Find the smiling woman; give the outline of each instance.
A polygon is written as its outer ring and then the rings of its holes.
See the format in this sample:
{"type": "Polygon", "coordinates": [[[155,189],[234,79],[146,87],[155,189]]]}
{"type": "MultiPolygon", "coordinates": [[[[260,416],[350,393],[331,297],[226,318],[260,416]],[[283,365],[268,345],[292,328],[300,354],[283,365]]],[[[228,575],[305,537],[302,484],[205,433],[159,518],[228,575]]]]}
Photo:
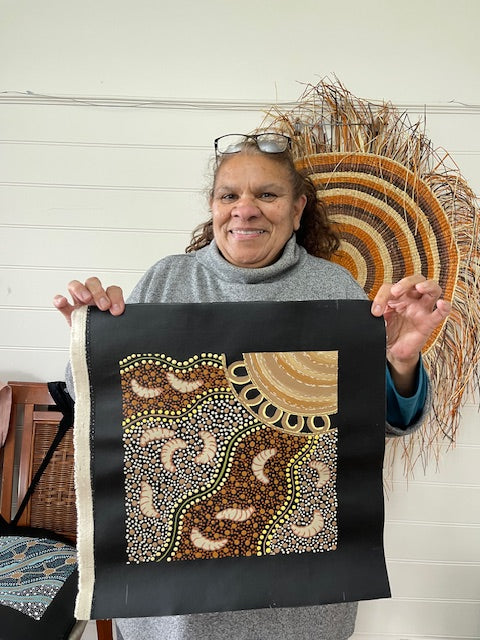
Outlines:
{"type": "MultiPolygon", "coordinates": [[[[224,203],[236,201],[244,194],[238,194],[240,176],[239,167],[243,166],[242,173],[257,203],[274,204],[280,199],[286,207],[291,207],[282,233],[284,242],[273,257],[272,262],[277,258],[289,237],[296,231],[296,242],[305,248],[309,254],[328,260],[339,247],[339,236],[329,219],[323,201],[317,197],[316,187],[312,181],[298,172],[295,167],[291,150],[291,139],[287,136],[267,133],[254,136],[233,136],[234,143],[226,143],[233,137],[228,135],[215,139],[216,162],[210,199],[212,217],[193,231],[191,244],[187,247],[186,252],[195,251],[209,244],[215,236],[215,242],[219,241],[215,227],[217,222],[213,218],[216,202],[224,203]],[[287,141],[283,144],[269,142],[266,147],[263,143],[263,136],[273,136],[277,139],[287,141]],[[237,165],[229,164],[236,159],[237,165]]],[[[248,224],[237,224],[235,228],[245,229],[244,234],[248,231],[248,224]]],[[[275,207],[262,207],[262,213],[267,210],[273,213],[275,207]]],[[[255,234],[259,225],[255,224],[252,230],[255,234]]],[[[269,264],[271,252],[263,265],[269,264]]],[[[220,209],[225,215],[226,208],[220,209]]],[[[277,240],[281,233],[276,233],[277,240]]]]}
{"type": "MultiPolygon", "coordinates": [[[[338,237],[328,219],[324,205],[318,200],[313,183],[295,170],[288,140],[279,146],[275,137],[241,136],[235,135],[235,144],[216,144],[217,161],[210,199],[212,217],[195,231],[185,254],[163,258],[144,275],[127,300],[131,303],[187,303],[366,299],[364,291],[347,270],[329,260],[338,247],[338,237]]],[[[449,314],[450,304],[442,299],[440,285],[413,273],[396,284],[382,285],[372,302],[372,315],[385,317],[387,325],[387,433],[402,437],[418,428],[429,409],[429,383],[420,359],[420,351],[434,329],[449,314]]],[[[324,606],[242,611],[118,621],[119,638],[141,640],[153,637],[168,637],[177,640],[219,639],[234,634],[237,640],[260,637],[264,640],[303,640],[330,638],[345,640],[353,634],[357,604],[343,602],[324,606]]],[[[90,303],[117,316],[124,312],[125,304],[122,291],[117,287],[105,288],[96,277],[84,282],[72,281],[68,287],[73,303],[58,295],[53,302],[69,322],[73,309],[90,303]]],[[[243,305],[239,305],[237,313],[242,314],[243,305]]]]}
{"type": "Polygon", "coordinates": [[[235,154],[224,160],[217,171],[211,206],[213,217],[213,230],[219,252],[232,264],[239,267],[254,268],[263,267],[273,263],[279,256],[293,232],[299,229],[300,221],[307,199],[304,194],[295,197],[286,168],[266,154],[259,155],[235,154]]]}

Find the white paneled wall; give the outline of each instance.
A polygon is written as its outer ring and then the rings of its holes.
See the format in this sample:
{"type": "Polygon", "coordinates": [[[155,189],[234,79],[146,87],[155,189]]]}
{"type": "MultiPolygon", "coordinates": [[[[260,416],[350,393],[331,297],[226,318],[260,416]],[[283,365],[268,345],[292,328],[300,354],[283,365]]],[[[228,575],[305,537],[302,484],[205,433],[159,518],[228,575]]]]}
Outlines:
{"type": "MultiPolygon", "coordinates": [[[[51,305],[52,296],[65,291],[68,280],[98,274],[105,283],[119,283],[128,293],[147,267],[164,255],[184,251],[190,232],[205,216],[212,139],[224,133],[250,130],[262,123],[263,109],[277,100],[295,100],[304,88],[298,82],[313,82],[334,72],[354,94],[373,99],[391,99],[412,115],[426,115],[427,132],[435,144],[448,150],[475,191],[480,194],[480,101],[478,35],[480,3],[473,0],[421,0],[393,4],[378,0],[346,1],[340,6],[318,0],[236,3],[216,0],[194,3],[181,0],[173,4],[144,0],[70,4],[62,1],[5,0],[0,6],[0,58],[0,76],[0,379],[49,380],[62,378],[68,354],[69,328],[51,305]],[[40,94],[75,96],[78,101],[55,104],[24,93],[28,90],[40,94]],[[128,96],[121,107],[114,98],[128,96]]],[[[385,543],[393,599],[361,603],[354,640],[480,639],[480,428],[479,397],[473,394],[464,407],[456,446],[407,482],[399,460],[387,485],[385,543]]]]}
{"type": "Polygon", "coordinates": [[[2,121],[11,123],[0,141],[0,225],[2,237],[0,284],[0,308],[5,329],[0,340],[0,379],[52,379],[62,377],[68,349],[68,327],[51,305],[53,295],[66,292],[66,284],[73,279],[97,275],[107,284],[119,284],[128,293],[145,270],[163,255],[184,252],[193,228],[207,217],[207,195],[212,141],[221,120],[221,133],[237,128],[250,131],[264,116],[258,112],[129,108],[118,111],[109,107],[13,105],[2,105],[2,121]]]}
{"type": "Polygon", "coordinates": [[[437,465],[431,464],[424,473],[420,468],[408,482],[403,478],[401,464],[395,467],[391,487],[386,493],[385,549],[392,592],[392,600],[361,603],[354,638],[373,640],[420,638],[448,638],[457,640],[480,638],[480,483],[478,479],[479,438],[480,418],[478,402],[471,402],[464,407],[463,418],[456,447],[448,452],[444,449],[437,465]]]}

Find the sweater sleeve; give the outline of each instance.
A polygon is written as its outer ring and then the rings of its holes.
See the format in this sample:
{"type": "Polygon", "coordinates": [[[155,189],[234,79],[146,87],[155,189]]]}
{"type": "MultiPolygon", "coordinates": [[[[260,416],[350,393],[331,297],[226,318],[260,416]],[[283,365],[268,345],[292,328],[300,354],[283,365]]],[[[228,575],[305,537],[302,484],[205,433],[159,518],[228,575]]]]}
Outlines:
{"type": "Polygon", "coordinates": [[[431,406],[431,396],[429,379],[424,367],[422,359],[420,361],[417,369],[416,382],[416,391],[412,396],[406,397],[400,395],[396,390],[388,367],[386,369],[387,434],[388,435],[405,435],[414,431],[421,425],[431,406]]]}

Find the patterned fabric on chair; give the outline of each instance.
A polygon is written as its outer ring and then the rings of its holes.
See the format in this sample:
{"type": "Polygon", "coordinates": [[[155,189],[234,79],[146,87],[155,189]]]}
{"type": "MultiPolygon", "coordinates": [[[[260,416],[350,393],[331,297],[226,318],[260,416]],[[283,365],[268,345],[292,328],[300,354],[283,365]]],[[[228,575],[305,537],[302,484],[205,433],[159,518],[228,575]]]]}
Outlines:
{"type": "Polygon", "coordinates": [[[51,533],[22,527],[11,529],[9,534],[5,530],[0,537],[0,612],[1,626],[0,637],[4,640],[24,640],[28,638],[45,638],[62,640],[70,637],[70,633],[76,624],[73,612],[73,607],[76,595],[78,578],[77,573],[76,550],[72,545],[53,537],[51,533]]]}

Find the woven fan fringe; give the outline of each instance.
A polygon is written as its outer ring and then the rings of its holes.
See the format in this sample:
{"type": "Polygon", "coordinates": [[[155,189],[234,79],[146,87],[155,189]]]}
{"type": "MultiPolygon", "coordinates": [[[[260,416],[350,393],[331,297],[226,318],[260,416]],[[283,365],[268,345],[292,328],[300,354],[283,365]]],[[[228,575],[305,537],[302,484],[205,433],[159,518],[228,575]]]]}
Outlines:
{"type": "Polygon", "coordinates": [[[391,469],[398,456],[403,460],[405,476],[412,475],[418,463],[425,470],[430,463],[438,464],[443,451],[455,445],[463,403],[468,395],[478,393],[480,372],[480,229],[478,200],[446,150],[435,148],[424,132],[425,123],[411,123],[407,113],[400,113],[391,103],[366,101],[356,98],[336,78],[334,82],[322,81],[316,85],[308,85],[293,109],[282,113],[276,106],[271,108],[258,130],[275,130],[292,137],[294,159],[310,166],[308,157],[331,152],[372,154],[394,160],[412,172],[418,181],[423,181],[440,204],[450,224],[452,240],[459,255],[458,274],[452,300],[452,311],[435,340],[422,355],[431,379],[433,391],[432,408],[421,429],[406,438],[390,439],[387,446],[386,467],[391,469]]]}

